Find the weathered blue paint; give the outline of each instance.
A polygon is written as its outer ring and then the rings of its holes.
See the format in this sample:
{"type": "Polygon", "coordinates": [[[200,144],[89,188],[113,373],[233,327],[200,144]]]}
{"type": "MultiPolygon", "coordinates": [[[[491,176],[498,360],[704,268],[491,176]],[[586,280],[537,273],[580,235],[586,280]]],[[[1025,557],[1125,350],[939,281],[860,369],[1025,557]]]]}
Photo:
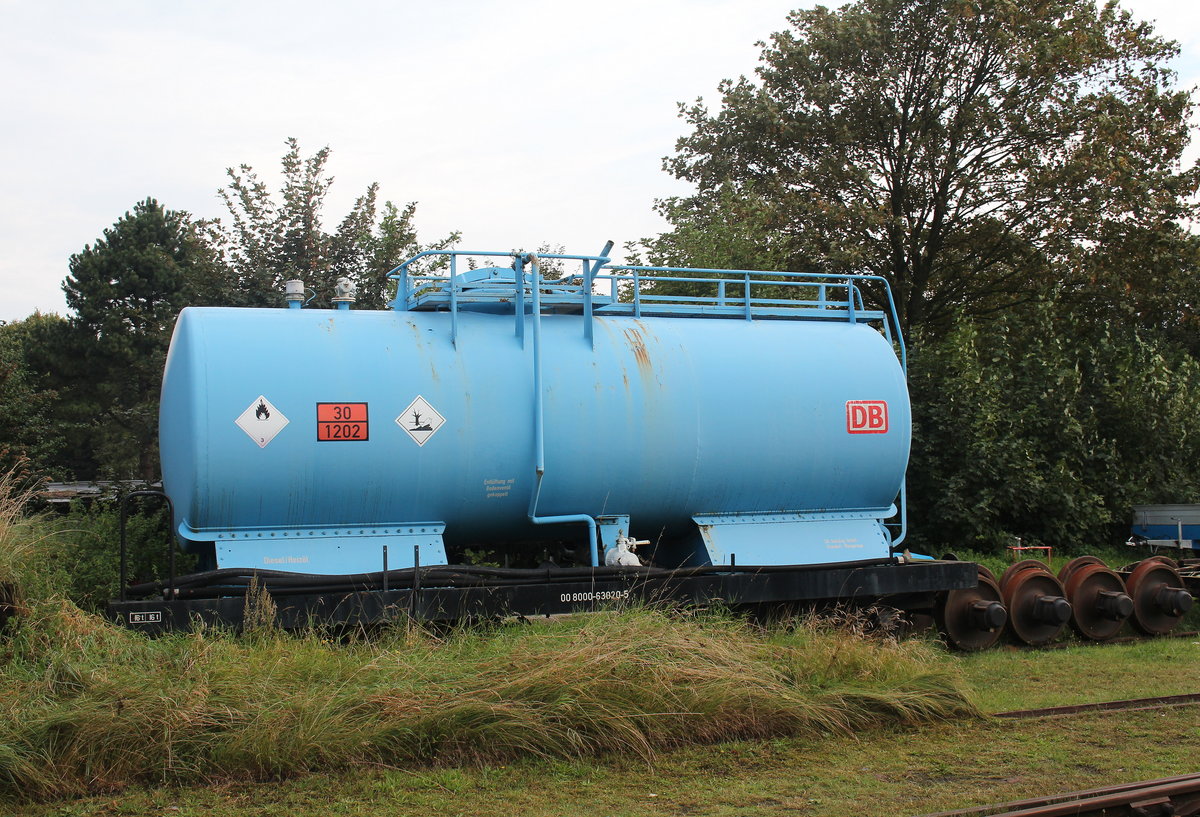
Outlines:
{"type": "MultiPolygon", "coordinates": [[[[197,548],[216,541],[220,565],[335,573],[378,570],[387,543],[393,568],[407,566],[415,543],[423,565],[445,563],[444,544],[498,544],[584,536],[580,528],[536,522],[585,522],[594,540],[597,516],[628,515],[631,535],[658,543],[668,561],[750,564],[803,564],[886,557],[890,539],[881,521],[893,515],[908,458],[911,420],[904,371],[890,340],[866,322],[881,316],[863,309],[845,277],[822,287],[818,300],[799,305],[724,295],[692,306],[640,296],[634,305],[597,294],[591,320],[584,318],[580,283],[618,274],[593,255],[575,279],[577,314],[554,314],[570,305],[570,282],[534,286],[521,266],[485,298],[478,270],[463,274],[447,290],[401,278],[396,310],[355,310],[191,308],[181,313],[169,355],[160,413],[164,486],[175,502],[177,531],[197,548]],[[316,403],[368,404],[368,440],[318,441],[316,403]],[[263,446],[234,423],[261,394],[289,422],[263,446]],[[887,401],[888,433],[849,434],[848,401],[887,401]],[[420,445],[396,422],[419,395],[446,420],[420,445]],[[526,342],[526,310],[536,336],[526,342]],[[537,312],[513,306],[538,300],[537,312]],[[863,544],[847,552],[847,536],[863,544]]],[[[663,271],[621,272],[627,278],[663,278],[663,271]]],[[[730,289],[741,289],[749,275],[738,271],[730,289]]]]}

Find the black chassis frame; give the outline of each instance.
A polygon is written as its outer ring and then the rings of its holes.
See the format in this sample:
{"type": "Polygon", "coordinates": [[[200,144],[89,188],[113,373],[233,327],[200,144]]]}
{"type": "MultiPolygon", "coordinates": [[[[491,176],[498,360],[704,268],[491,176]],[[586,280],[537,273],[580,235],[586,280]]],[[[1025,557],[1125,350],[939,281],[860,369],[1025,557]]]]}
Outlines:
{"type": "MultiPolygon", "coordinates": [[[[633,603],[662,604],[673,607],[715,605],[734,607],[839,602],[858,605],[877,602],[906,611],[932,608],[936,593],[977,586],[977,567],[973,562],[921,561],[913,563],[822,566],[773,567],[759,572],[740,567],[737,572],[696,575],[683,571],[665,576],[598,576],[582,581],[532,581],[528,583],[463,587],[416,586],[385,590],[361,590],[338,593],[273,593],[277,625],[290,630],[308,626],[367,627],[393,621],[453,622],[467,619],[512,616],[538,616],[591,611],[633,603]]],[[[106,609],[109,619],[147,633],[189,630],[198,623],[242,628],[247,606],[243,592],[206,600],[173,598],[111,601],[106,609]]]]}

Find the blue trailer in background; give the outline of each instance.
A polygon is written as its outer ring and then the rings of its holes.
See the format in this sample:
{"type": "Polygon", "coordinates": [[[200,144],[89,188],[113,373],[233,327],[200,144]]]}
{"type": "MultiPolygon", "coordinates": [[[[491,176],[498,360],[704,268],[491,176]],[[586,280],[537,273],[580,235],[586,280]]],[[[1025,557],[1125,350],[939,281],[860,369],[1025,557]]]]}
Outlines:
{"type": "Polygon", "coordinates": [[[1200,549],[1200,504],[1173,504],[1169,505],[1134,505],[1134,515],[1130,538],[1127,543],[1134,546],[1147,546],[1155,550],[1159,548],[1200,549]]]}

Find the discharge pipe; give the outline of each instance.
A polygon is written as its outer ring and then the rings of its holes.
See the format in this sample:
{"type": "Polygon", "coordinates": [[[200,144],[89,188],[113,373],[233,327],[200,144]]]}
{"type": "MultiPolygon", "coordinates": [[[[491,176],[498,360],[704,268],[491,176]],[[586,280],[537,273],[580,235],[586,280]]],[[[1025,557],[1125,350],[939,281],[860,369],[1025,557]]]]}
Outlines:
{"type": "Polygon", "coordinates": [[[587,524],[588,530],[590,562],[593,567],[599,566],[599,555],[597,537],[597,525],[594,518],[586,514],[573,514],[538,517],[536,511],[545,470],[544,407],[541,350],[540,273],[537,256],[531,253],[516,260],[516,278],[518,286],[522,286],[524,265],[527,259],[532,269],[532,297],[533,341],[535,440],[535,485],[528,512],[529,521],[535,525],[578,523],[587,524]]]}

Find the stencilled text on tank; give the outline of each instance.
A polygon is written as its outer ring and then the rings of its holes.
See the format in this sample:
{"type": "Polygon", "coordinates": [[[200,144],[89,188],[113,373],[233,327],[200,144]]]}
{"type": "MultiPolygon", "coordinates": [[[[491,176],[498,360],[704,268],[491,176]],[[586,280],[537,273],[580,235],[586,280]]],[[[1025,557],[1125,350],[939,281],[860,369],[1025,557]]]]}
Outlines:
{"type": "Polygon", "coordinates": [[[483,484],[486,499],[501,499],[509,496],[515,483],[515,478],[502,479],[484,479],[483,484]]]}
{"type": "Polygon", "coordinates": [[[861,549],[864,545],[856,538],[827,538],[823,541],[828,549],[861,549]]]}

